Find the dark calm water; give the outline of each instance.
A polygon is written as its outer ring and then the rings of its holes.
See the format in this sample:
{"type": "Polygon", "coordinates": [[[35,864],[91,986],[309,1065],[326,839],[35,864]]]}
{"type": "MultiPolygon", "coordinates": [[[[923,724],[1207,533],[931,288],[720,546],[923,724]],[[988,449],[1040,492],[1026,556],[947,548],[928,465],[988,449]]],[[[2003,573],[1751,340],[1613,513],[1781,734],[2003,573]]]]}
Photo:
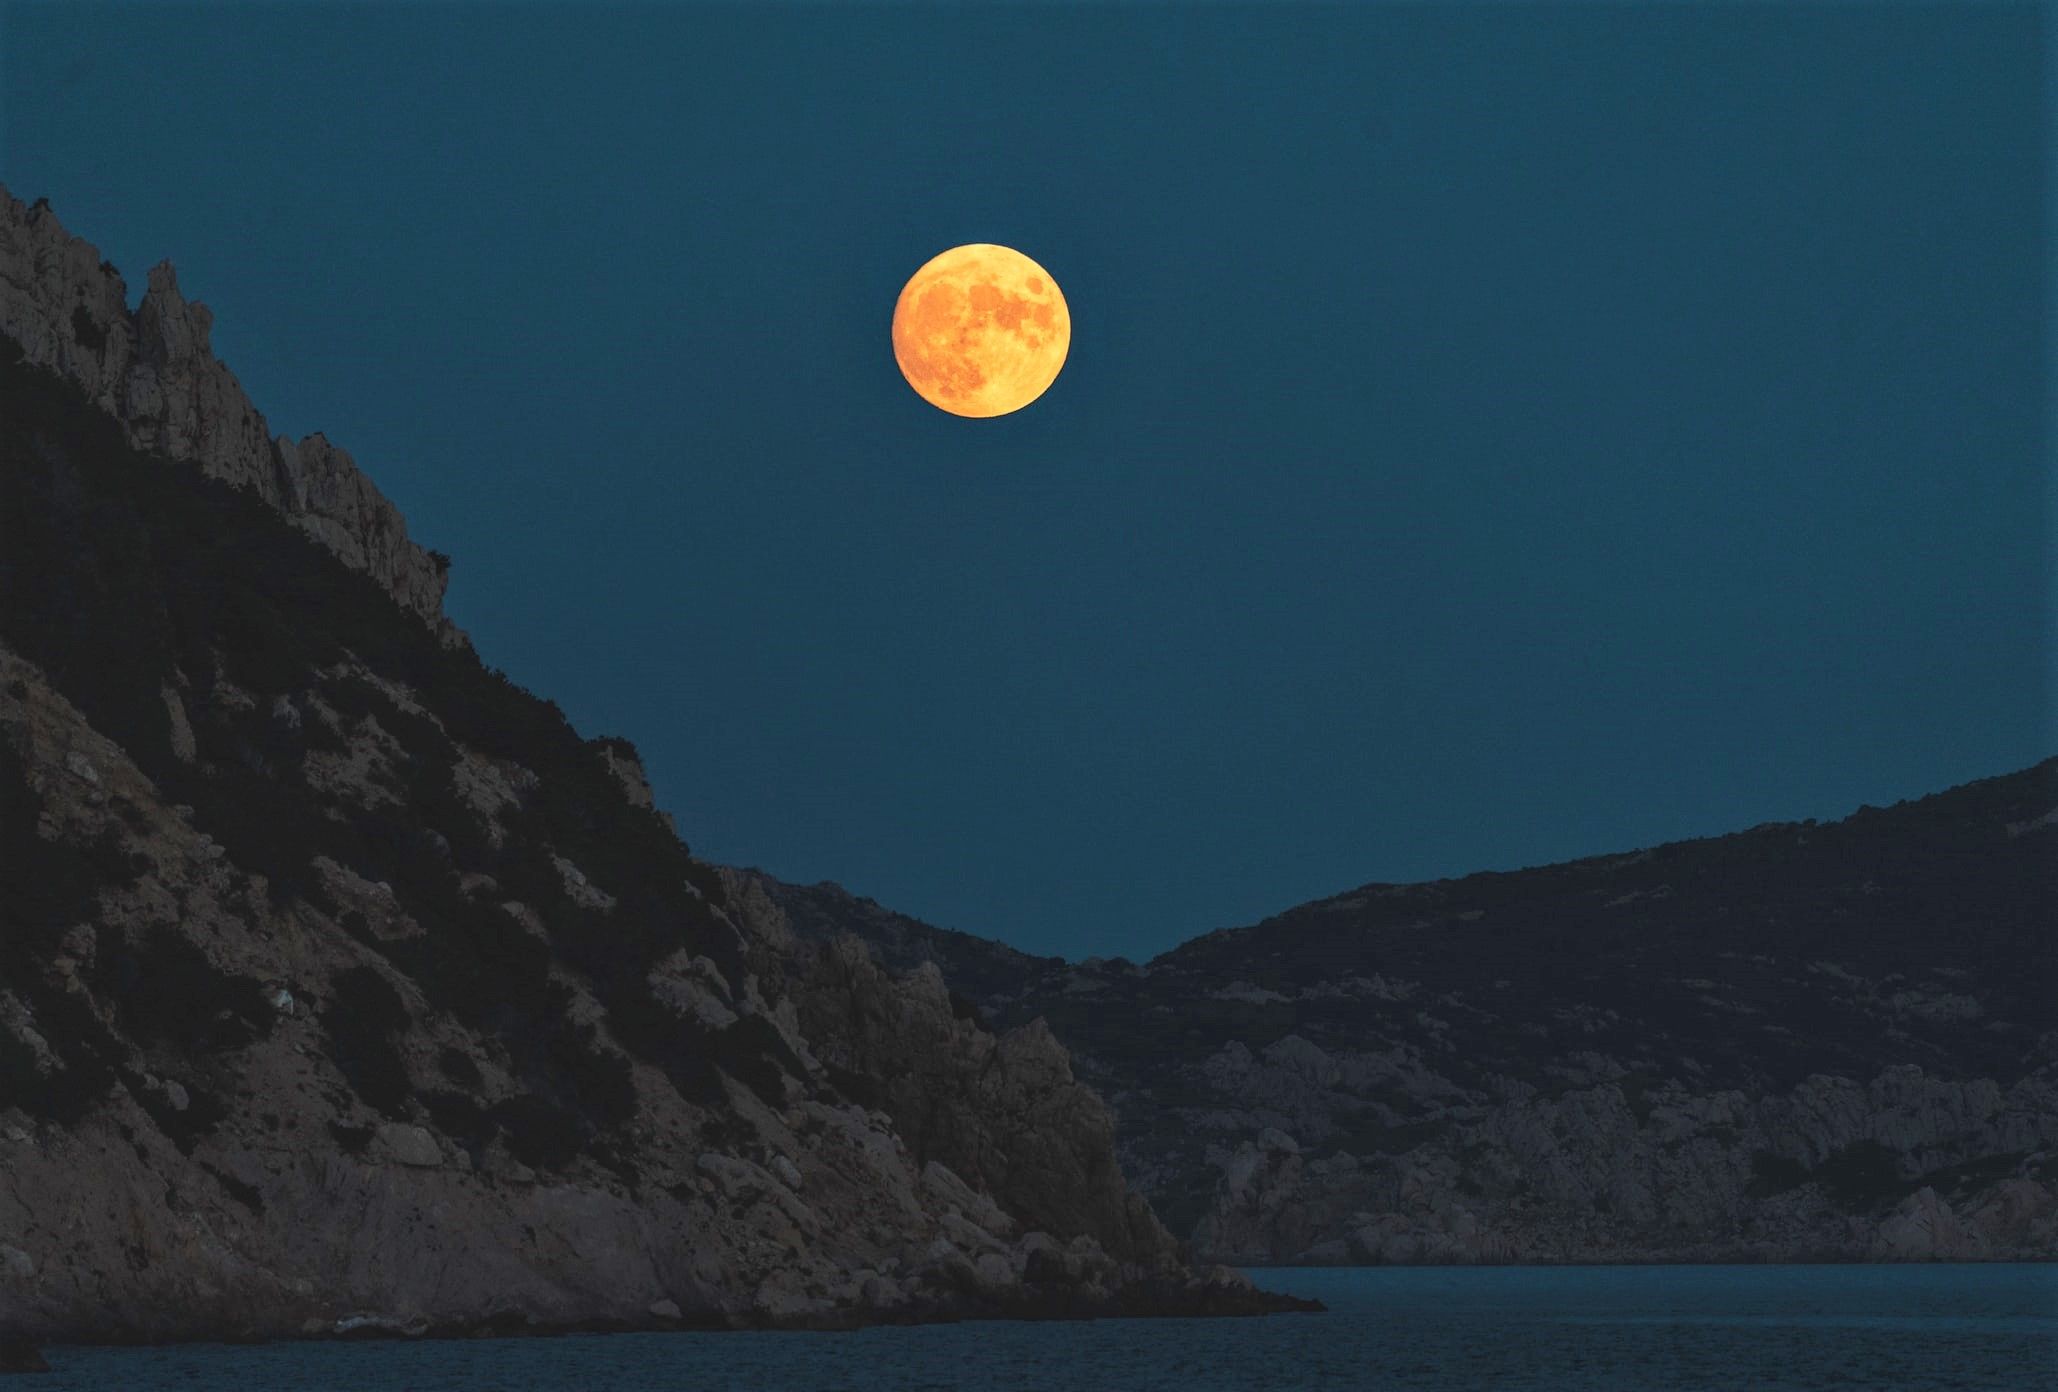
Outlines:
{"type": "Polygon", "coordinates": [[[23,1388],[127,1392],[580,1392],[713,1389],[1116,1389],[1120,1392],[1207,1392],[1211,1389],[1539,1389],[1616,1392],[1632,1389],[1992,1389],[1996,1392],[2045,1392],[2058,1386],[2058,1266],[2012,1266],[1279,1270],[1258,1273],[1264,1283],[1327,1301],[1331,1314],[1239,1320],[960,1325],[836,1334],[679,1334],[480,1341],[48,1351],[55,1375],[23,1382],[23,1388]]]}

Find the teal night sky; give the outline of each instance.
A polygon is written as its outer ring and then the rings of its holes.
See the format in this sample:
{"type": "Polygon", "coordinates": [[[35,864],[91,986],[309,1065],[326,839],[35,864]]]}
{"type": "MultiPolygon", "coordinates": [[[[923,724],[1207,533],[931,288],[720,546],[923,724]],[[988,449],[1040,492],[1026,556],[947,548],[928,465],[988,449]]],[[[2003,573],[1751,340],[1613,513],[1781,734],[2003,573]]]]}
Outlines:
{"type": "Polygon", "coordinates": [[[139,289],[160,256],[217,312],[215,345],[280,431],[327,430],[403,506],[419,539],[456,557],[449,609],[489,661],[565,707],[582,731],[632,737],[696,851],[803,881],[831,878],[903,911],[1047,952],[1141,955],[1356,884],[1504,868],[1894,801],[2051,754],[2048,118],[2038,6],[1332,6],[208,6],[9,3],[0,9],[0,180],[100,245],[139,289]],[[1071,360],[1048,396],[1015,417],[968,422],[923,405],[898,377],[886,335],[895,294],[922,260],[966,240],[1018,246],[1056,275],[1075,319],[1071,360]]]}

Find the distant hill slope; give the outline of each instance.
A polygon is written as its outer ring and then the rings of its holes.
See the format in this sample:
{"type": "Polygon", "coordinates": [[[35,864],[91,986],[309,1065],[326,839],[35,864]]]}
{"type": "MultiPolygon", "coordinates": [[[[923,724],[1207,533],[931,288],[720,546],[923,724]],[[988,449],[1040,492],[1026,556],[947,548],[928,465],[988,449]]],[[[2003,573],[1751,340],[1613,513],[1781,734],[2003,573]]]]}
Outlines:
{"type": "MultiPolygon", "coordinates": [[[[77,360],[29,361],[19,340],[0,335],[0,1339],[184,1339],[398,1331],[761,1324],[809,1326],[969,1316],[1232,1312],[1280,1307],[1226,1271],[1199,1276],[1117,1169],[1110,1116],[1041,1026],[992,1034],[956,1011],[934,969],[893,980],[856,945],[796,940],[774,904],[693,857],[656,810],[629,745],[581,739],[556,709],[485,666],[422,592],[344,543],[290,494],[211,469],[207,432],[177,439],[186,456],[112,411],[159,402],[132,378],[110,398],[77,360]]],[[[0,219],[30,217],[56,254],[10,264],[7,314],[40,290],[59,324],[82,245],[0,193],[0,219]]]]}
{"type": "Polygon", "coordinates": [[[1832,823],[1784,824],[1552,866],[1415,885],[1372,885],[1186,943],[1149,963],[1065,964],[919,924],[828,887],[767,886],[797,927],[865,934],[888,963],[933,959],[996,1027],[1042,1016],[1118,1110],[1124,1167],[1202,1256],[1228,1261],[1578,1260],[2058,1255],[2058,760],[1832,823]]]}

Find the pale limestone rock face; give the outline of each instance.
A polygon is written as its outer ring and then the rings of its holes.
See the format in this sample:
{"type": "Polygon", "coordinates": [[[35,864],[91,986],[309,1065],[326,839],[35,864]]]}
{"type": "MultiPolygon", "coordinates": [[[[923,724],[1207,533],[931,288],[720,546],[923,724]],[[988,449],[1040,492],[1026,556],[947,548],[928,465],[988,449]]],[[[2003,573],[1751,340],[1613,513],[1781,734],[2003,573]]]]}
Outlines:
{"type": "Polygon", "coordinates": [[[122,279],[89,243],[68,233],[44,203],[29,208],[0,189],[0,327],[20,344],[28,360],[47,366],[76,382],[105,410],[118,411],[129,361],[134,354],[135,332],[122,279]]]}
{"type": "Polygon", "coordinates": [[[444,1156],[434,1137],[422,1126],[393,1123],[386,1123],[379,1127],[376,1134],[378,1148],[383,1157],[404,1165],[428,1168],[441,1166],[444,1156]]]}
{"type": "Polygon", "coordinates": [[[1962,1224],[1950,1205],[1939,1197],[1933,1188],[1925,1187],[1899,1204],[1893,1215],[1880,1224],[1877,1242],[1886,1255],[1902,1260],[1931,1260],[1954,1261],[1977,1260],[1987,1255],[1985,1239],[1962,1224]]]}
{"type": "Polygon", "coordinates": [[[440,613],[448,579],[446,563],[411,541],[399,511],[342,451],[317,434],[295,443],[273,435],[229,368],[214,356],[211,345],[212,311],[185,297],[169,262],[151,268],[142,302],[132,315],[123,279],[92,245],[66,231],[46,204],[26,205],[0,186],[0,333],[19,344],[27,360],[70,380],[121,423],[133,445],[197,466],[204,473],[255,493],[351,566],[372,576],[396,601],[454,643],[462,638],[440,613]]]}
{"type": "Polygon", "coordinates": [[[573,862],[561,856],[556,856],[554,862],[563,882],[567,896],[582,906],[605,911],[614,908],[615,900],[606,891],[593,884],[573,862]]]}
{"type": "Polygon", "coordinates": [[[985,1230],[1004,1232],[1012,1230],[1013,1223],[990,1199],[973,1189],[942,1161],[931,1159],[923,1166],[920,1177],[923,1190],[941,1204],[947,1214],[965,1216],[985,1230]]]}
{"type": "Polygon", "coordinates": [[[161,696],[166,708],[171,749],[180,762],[191,764],[197,755],[195,737],[180,693],[173,685],[166,683],[161,686],[161,696]]]}
{"type": "Polygon", "coordinates": [[[0,991],[0,1031],[5,1031],[18,1045],[25,1046],[39,1075],[47,1076],[63,1066],[35,1025],[34,1017],[25,1004],[10,992],[0,991]]]}
{"type": "Polygon", "coordinates": [[[1298,1035],[1289,1034],[1266,1048],[1264,1055],[1267,1062],[1295,1073],[1317,1088],[1334,1087],[1342,1073],[1336,1062],[1319,1047],[1298,1035]]]}
{"type": "Polygon", "coordinates": [[[615,742],[602,742],[599,747],[600,754],[609,771],[620,783],[631,805],[644,808],[654,807],[654,795],[646,772],[638,756],[615,742]]]}
{"type": "Polygon", "coordinates": [[[181,293],[173,266],[163,261],[148,272],[147,289],[136,316],[136,349],[125,378],[122,416],[133,442],[140,448],[198,464],[206,474],[252,490],[273,507],[281,504],[275,475],[270,468],[270,441],[263,419],[243,393],[232,373],[212,355],[210,340],[213,315],[204,304],[188,302],[181,293]]]}
{"type": "Polygon", "coordinates": [[[980,1254],[973,1262],[973,1270],[978,1286],[984,1291],[990,1293],[1003,1292],[1018,1279],[1014,1267],[1004,1255],[990,1251],[980,1254]]]}
{"type": "Polygon", "coordinates": [[[353,567],[371,575],[407,609],[425,616],[438,615],[448,578],[446,563],[411,542],[401,515],[343,450],[318,432],[295,442],[282,435],[273,440],[279,491],[278,505],[302,528],[353,567]]]}
{"type": "MultiPolygon", "coordinates": [[[[1016,1231],[1039,1230],[1061,1237],[1095,1236],[1123,1271],[1138,1275],[1169,1270],[1177,1264],[1177,1245],[1112,1163],[1113,1120],[1102,1101],[1073,1077],[1068,1056],[1040,1020],[994,1037],[955,1012],[940,974],[932,963],[893,980],[883,975],[858,941],[844,938],[825,946],[800,984],[800,1019],[815,1053],[827,1067],[881,1078],[878,1104],[914,1152],[930,1157],[921,1174],[923,1196],[997,1238],[1011,1242],[1016,1231]]],[[[949,1280],[972,1281],[968,1256],[949,1243],[949,1280]]]]}
{"type": "Polygon", "coordinates": [[[709,1030],[726,1028],[741,1017],[731,1005],[732,997],[728,985],[713,962],[703,956],[691,958],[681,949],[653,968],[647,978],[655,996],[680,1016],[694,1020],[709,1030]]]}

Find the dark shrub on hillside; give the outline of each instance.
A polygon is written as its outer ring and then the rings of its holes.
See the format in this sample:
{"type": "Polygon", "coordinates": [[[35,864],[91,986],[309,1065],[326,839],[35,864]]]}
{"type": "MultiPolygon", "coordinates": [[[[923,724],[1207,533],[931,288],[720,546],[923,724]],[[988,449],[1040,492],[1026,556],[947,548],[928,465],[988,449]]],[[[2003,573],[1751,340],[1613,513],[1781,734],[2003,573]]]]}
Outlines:
{"type": "Polygon", "coordinates": [[[111,828],[87,846],[44,840],[35,830],[45,803],[28,783],[26,766],[19,752],[4,738],[0,738],[0,979],[15,981],[26,977],[52,951],[61,935],[74,925],[97,917],[99,891],[131,885],[148,862],[123,850],[118,836],[111,828]]]}
{"type": "Polygon", "coordinates": [[[871,1076],[830,1064],[828,1068],[829,1081],[839,1094],[852,1103],[868,1109],[882,1108],[886,1102],[886,1094],[879,1081],[871,1076]]]}
{"type": "Polygon", "coordinates": [[[611,1032],[642,1057],[663,1070],[681,1096],[703,1107],[725,1107],[724,1075],[746,1085],[773,1107],[785,1106],[784,1076],[805,1077],[805,1068],[775,1027],[761,1016],[746,1016],[719,1030],[679,1014],[646,994],[611,1008],[608,1022],[611,1032]]]}
{"type": "Polygon", "coordinates": [[[710,1032],[715,1064],[775,1107],[785,1106],[783,1079],[786,1075],[806,1076],[804,1069],[774,1025],[762,1016],[744,1016],[723,1029],[710,1032]]]}
{"type": "Polygon", "coordinates": [[[356,1126],[330,1121],[327,1128],[345,1152],[352,1155],[361,1155],[367,1150],[374,1135],[374,1128],[367,1126],[356,1126]]]}
{"type": "Polygon", "coordinates": [[[78,999],[59,993],[41,993],[31,1004],[39,1033],[57,1054],[63,1066],[46,1072],[40,1067],[36,1051],[0,1027],[0,1110],[13,1105],[34,1116],[66,1124],[79,1120],[114,1087],[119,1048],[78,999]]]}
{"type": "Polygon", "coordinates": [[[552,1005],[521,1030],[501,1036],[513,1072],[529,1090],[577,1118],[582,1134],[594,1134],[625,1123],[635,1116],[636,1098],[629,1059],[602,1044],[593,1025],[574,1025],[568,1015],[569,999],[553,994],[552,1005]]]}
{"type": "Polygon", "coordinates": [[[550,1171],[562,1169],[576,1158],[587,1135],[577,1115],[535,1094],[524,1094],[495,1103],[488,1115],[503,1128],[510,1153],[523,1163],[537,1170],[550,1171]]]}
{"type": "Polygon", "coordinates": [[[347,742],[343,735],[319,710],[310,708],[303,713],[300,736],[306,750],[334,753],[342,753],[347,747],[347,742]]]}
{"type": "Polygon", "coordinates": [[[424,758],[412,768],[403,793],[414,817],[443,837],[443,853],[453,865],[476,868],[492,864],[496,854],[487,821],[459,792],[453,761],[434,762],[424,758]]]}
{"type": "Polygon", "coordinates": [[[600,1129],[621,1125],[634,1118],[637,1102],[631,1065],[626,1057],[599,1044],[590,1025],[577,1031],[557,1030],[552,1042],[551,1075],[572,1105],[600,1129]]]}
{"type": "Polygon", "coordinates": [[[312,863],[318,854],[340,859],[348,853],[345,829],[321,814],[303,792],[257,769],[238,763],[219,763],[206,772],[182,771],[164,782],[165,791],[194,808],[194,825],[220,843],[237,866],[265,877],[268,896],[276,906],[313,897],[320,878],[312,863]]]}
{"type": "Polygon", "coordinates": [[[475,1154],[490,1142],[496,1127],[476,1100],[466,1094],[445,1090],[430,1090],[419,1094],[419,1099],[437,1129],[475,1154]]]}
{"type": "Polygon", "coordinates": [[[424,935],[377,944],[393,963],[418,983],[431,1006],[449,1012],[489,1037],[507,1041],[519,1040],[542,1020],[555,1016],[568,1002],[568,992],[550,979],[550,946],[497,904],[467,901],[453,894],[442,918],[403,897],[403,901],[427,929],[424,935]]]}
{"type": "Polygon", "coordinates": [[[347,730],[370,718],[414,759],[432,763],[447,763],[456,753],[450,738],[436,722],[423,715],[407,710],[374,683],[353,674],[327,683],[320,689],[323,697],[341,716],[347,730]]]}
{"type": "Polygon", "coordinates": [[[982,1029],[986,1027],[986,1022],[976,1003],[959,991],[951,989],[948,996],[949,1004],[955,1019],[970,1021],[982,1029]]]}
{"type": "Polygon", "coordinates": [[[475,1091],[483,1085],[483,1077],[477,1064],[468,1054],[451,1047],[445,1047],[440,1051],[438,1059],[439,1069],[448,1080],[462,1088],[475,1091]]]}
{"type": "Polygon", "coordinates": [[[0,1027],[0,1107],[17,1106],[35,1116],[66,1123],[77,1121],[112,1087],[121,1050],[80,998],[52,984],[44,970],[62,935],[74,925],[96,918],[98,891],[132,883],[142,862],[124,852],[112,830],[86,847],[46,841],[35,833],[44,802],[28,783],[25,764],[12,743],[0,736],[0,980],[27,1005],[37,1029],[63,1066],[45,1069],[35,1049],[0,1027]]]}
{"type": "MultiPolygon", "coordinates": [[[[168,722],[158,683],[174,661],[150,532],[134,507],[102,498],[63,453],[45,459],[34,447],[40,442],[32,424],[3,414],[15,395],[34,386],[15,381],[12,392],[0,390],[0,579],[0,629],[19,653],[36,662],[100,732],[112,738],[148,769],[171,760],[168,722]]],[[[123,449],[112,421],[100,417],[83,422],[82,449],[123,449]]]]}
{"type": "Polygon", "coordinates": [[[331,1056],[357,1095],[371,1107],[395,1119],[403,1118],[412,1088],[395,1038],[410,1023],[404,1002],[393,986],[374,967],[358,966],[340,973],[332,984],[332,999],[321,1018],[331,1044],[331,1056]]]}
{"type": "Polygon", "coordinates": [[[83,305],[74,307],[71,322],[74,335],[88,351],[95,354],[99,353],[106,343],[106,331],[92,319],[83,305]]]}
{"type": "Polygon", "coordinates": [[[307,750],[306,721],[285,710],[276,710],[270,702],[253,708],[224,710],[215,716],[222,733],[210,743],[233,761],[265,777],[298,789],[302,781],[302,765],[307,750]]]}
{"type": "Polygon", "coordinates": [[[261,1193],[257,1188],[215,1165],[202,1162],[200,1168],[212,1176],[227,1194],[254,1214],[262,1214],[266,1208],[261,1193]]]}
{"type": "Polygon", "coordinates": [[[274,1017],[257,979],[217,968],[200,947],[174,929],[159,926],[132,935],[117,925],[101,925],[93,977],[105,997],[112,1001],[128,1035],[142,1042],[165,1044],[192,1052],[217,1051],[241,1047],[269,1033],[274,1017]]]}
{"type": "Polygon", "coordinates": [[[1752,1177],[1746,1189],[1747,1196],[1756,1199],[1766,1198],[1797,1188],[1808,1180],[1808,1168],[1800,1162],[1768,1150],[1755,1151],[1752,1157],[1752,1177]]]}
{"type": "Polygon", "coordinates": [[[4,1027],[0,1027],[0,1107],[24,1105],[30,1099],[39,1097],[47,1076],[40,1066],[37,1052],[4,1027]]]}
{"type": "Polygon", "coordinates": [[[635,1055],[663,1070],[681,1096],[702,1106],[719,1105],[723,1100],[720,1078],[715,1067],[715,1052],[709,1032],[694,1021],[687,1020],[645,990],[611,1001],[607,1023],[611,1034],[635,1055]]]}
{"type": "Polygon", "coordinates": [[[1822,1185],[1826,1195],[1841,1208],[1851,1213],[1869,1213],[1885,1206],[1903,1195],[1909,1187],[1900,1174],[1897,1154],[1884,1145],[1874,1140],[1863,1140],[1841,1148],[1824,1159],[1813,1171],[1813,1179],[1822,1185]]]}

